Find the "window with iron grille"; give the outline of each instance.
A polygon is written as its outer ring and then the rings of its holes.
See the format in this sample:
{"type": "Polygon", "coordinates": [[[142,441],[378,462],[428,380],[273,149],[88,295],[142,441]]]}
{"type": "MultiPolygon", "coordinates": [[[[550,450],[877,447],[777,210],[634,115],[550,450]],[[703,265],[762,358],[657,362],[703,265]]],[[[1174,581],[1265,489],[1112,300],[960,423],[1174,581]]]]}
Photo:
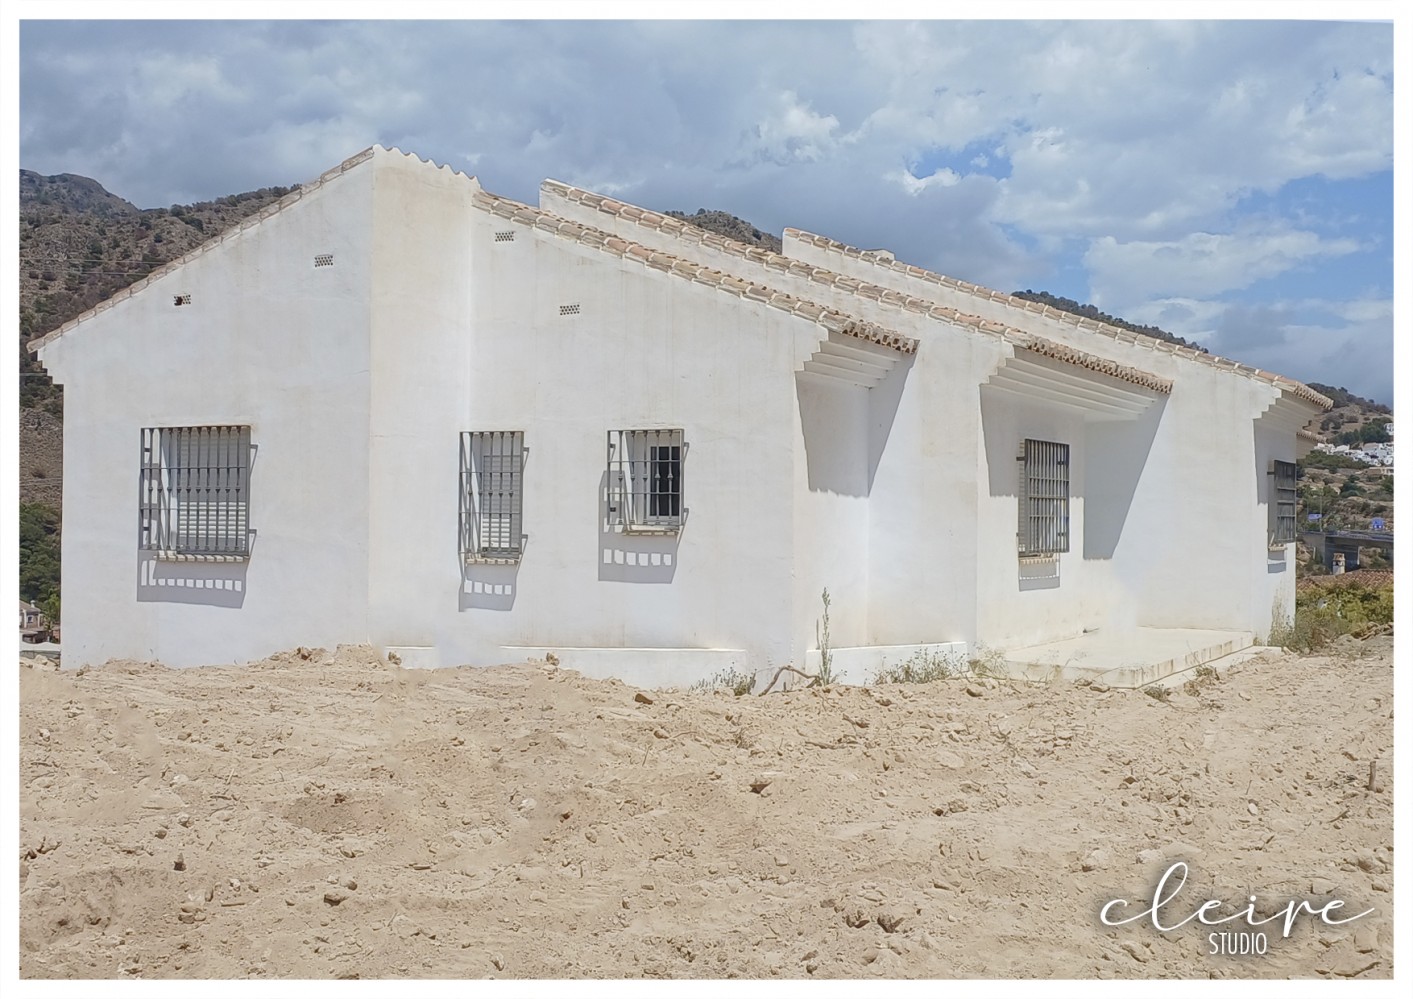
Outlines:
{"type": "Polygon", "coordinates": [[[523,551],[523,473],[525,453],[522,431],[475,431],[461,433],[460,548],[463,559],[470,561],[519,561],[523,551]]]}
{"type": "Polygon", "coordinates": [[[1273,547],[1296,542],[1296,512],[1298,495],[1297,476],[1297,467],[1295,463],[1272,459],[1268,476],[1270,483],[1268,506],[1269,545],[1273,547]]]}
{"type": "Polygon", "coordinates": [[[1064,553],[1069,551],[1069,444],[1025,439],[1018,459],[1021,465],[1019,508],[1019,553],[1026,556],[1064,553]]]}
{"type": "Polygon", "coordinates": [[[684,523],[683,480],[685,448],[682,429],[610,431],[608,437],[609,520],[612,525],[621,526],[629,532],[675,532],[684,523]]]}
{"type": "Polygon", "coordinates": [[[164,556],[195,556],[242,559],[250,555],[249,506],[249,483],[251,459],[251,435],[250,426],[197,426],[187,427],[145,428],[141,431],[140,514],[140,548],[164,556]]]}

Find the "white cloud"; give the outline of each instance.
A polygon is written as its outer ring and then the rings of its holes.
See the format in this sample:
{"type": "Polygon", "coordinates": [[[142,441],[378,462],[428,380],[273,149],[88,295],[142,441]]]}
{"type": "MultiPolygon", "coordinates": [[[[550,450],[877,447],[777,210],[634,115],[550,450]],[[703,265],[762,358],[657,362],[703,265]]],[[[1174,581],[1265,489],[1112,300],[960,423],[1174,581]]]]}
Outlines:
{"type": "Polygon", "coordinates": [[[213,56],[191,58],[165,52],[139,60],[133,67],[128,88],[129,97],[136,103],[148,106],[155,110],[166,110],[181,102],[214,101],[221,104],[230,104],[249,96],[245,90],[228,79],[220,62],[213,56]]]}
{"type": "Polygon", "coordinates": [[[933,187],[954,187],[962,180],[961,176],[949,168],[944,167],[925,177],[918,178],[909,170],[892,171],[885,176],[900,186],[910,195],[915,196],[933,187]]]}
{"type": "Polygon", "coordinates": [[[1227,302],[1179,297],[1165,297],[1138,303],[1124,308],[1124,318],[1141,325],[1153,325],[1184,338],[1202,343],[1211,339],[1217,322],[1227,307],[1227,302]]]}
{"type": "MultiPolygon", "coordinates": [[[[78,172],[142,206],[165,205],[307,180],[375,141],[476,172],[489,190],[532,201],[541,178],[553,176],[656,208],[724,208],[768,229],[796,224],[855,244],[892,247],[902,259],[1007,290],[1027,285],[1094,300],[1110,311],[1164,309],[1218,327],[1196,304],[1383,238],[1366,206],[1316,200],[1299,208],[1271,203],[1260,220],[1248,218],[1242,200],[1306,177],[1359,178],[1392,168],[1392,26],[1305,21],[1101,21],[735,22],[459,21],[23,22],[20,43],[21,166],[45,173],[78,172]]],[[[1361,328],[1383,352],[1391,317],[1361,328]]],[[[1369,284],[1379,296],[1390,281],[1376,274],[1369,284]]],[[[1292,333],[1293,351],[1311,347],[1292,333]]]]}
{"type": "Polygon", "coordinates": [[[774,112],[756,123],[754,132],[755,142],[749,152],[780,163],[795,161],[810,162],[818,160],[834,149],[837,143],[834,133],[839,127],[839,120],[832,114],[818,114],[794,92],[787,90],[778,95],[774,112]]]}
{"type": "MultiPolygon", "coordinates": [[[[982,145],[985,158],[1009,160],[1010,170],[986,218],[1040,236],[1171,239],[1215,222],[1242,194],[1306,175],[1353,176],[1388,167],[1391,153],[1391,32],[1379,25],[1009,21],[900,23],[548,22],[165,24],[129,22],[103,34],[55,24],[26,31],[22,46],[24,150],[27,162],[63,154],[65,169],[87,169],[83,132],[121,118],[133,135],[125,155],[104,160],[102,181],[154,204],[170,203],[176,190],[144,195],[173,170],[188,169],[187,191],[221,158],[255,173],[262,158],[244,142],[249,129],[284,136],[276,121],[299,127],[339,118],[367,144],[418,135],[429,140],[423,154],[450,160],[469,142],[511,171],[572,162],[606,176],[641,174],[640,161],[697,180],[847,157],[855,195],[882,198],[900,192],[898,172],[930,150],[982,145]],[[161,174],[143,161],[142,149],[166,150],[171,121],[146,112],[184,96],[208,119],[203,157],[179,157],[161,174]],[[94,106],[95,80],[126,77],[135,63],[145,84],[121,106],[94,106]]],[[[305,175],[327,167],[310,149],[305,175]]]]}
{"type": "Polygon", "coordinates": [[[1032,109],[1006,143],[1014,165],[997,216],[1011,223],[1074,235],[1110,234],[1120,238],[1173,238],[1185,228],[1212,225],[1248,191],[1273,192],[1289,180],[1307,176],[1354,177],[1392,166],[1391,50],[1368,46],[1359,26],[1332,26],[1328,32],[1312,33],[1303,26],[1218,24],[1143,25],[1118,23],[1093,31],[1070,25],[1051,46],[1019,61],[1017,86],[1036,93],[1032,109]]]}
{"type": "Polygon", "coordinates": [[[1082,259],[1090,274],[1095,304],[1107,307],[1113,303],[1131,303],[1154,297],[1199,297],[1247,288],[1259,280],[1275,277],[1298,266],[1317,259],[1355,252],[1361,247],[1353,239],[1323,239],[1310,231],[1272,229],[1231,233],[1195,232],[1178,240],[1121,242],[1109,236],[1094,240],[1082,259]]]}
{"type": "Polygon", "coordinates": [[[1205,346],[1211,352],[1302,380],[1348,387],[1357,393],[1389,404],[1393,401],[1393,372],[1386,359],[1391,355],[1393,302],[1390,298],[1314,299],[1278,299],[1254,306],[1222,299],[1158,298],[1125,310],[1125,318],[1137,323],[1154,325],[1205,346]]]}
{"type": "MultiPolygon", "coordinates": [[[[1305,312],[1292,304],[1271,310],[1272,318],[1284,319],[1265,330],[1239,327],[1245,317],[1239,315],[1226,319],[1209,345],[1216,352],[1308,382],[1313,381],[1349,388],[1357,393],[1386,403],[1393,402],[1393,374],[1391,366],[1383,361],[1392,351],[1392,330],[1386,320],[1350,320],[1340,316],[1337,306],[1325,321],[1302,321],[1305,312]]],[[[1362,303],[1347,303],[1356,312],[1362,303]]]]}

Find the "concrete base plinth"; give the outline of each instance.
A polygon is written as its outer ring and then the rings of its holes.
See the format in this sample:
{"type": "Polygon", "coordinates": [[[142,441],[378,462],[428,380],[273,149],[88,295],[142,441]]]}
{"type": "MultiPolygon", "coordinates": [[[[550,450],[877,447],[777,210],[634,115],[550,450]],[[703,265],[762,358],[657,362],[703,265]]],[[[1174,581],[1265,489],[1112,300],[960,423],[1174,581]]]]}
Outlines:
{"type": "Polygon", "coordinates": [[[1034,681],[1087,679],[1117,687],[1140,687],[1155,683],[1166,677],[1227,656],[1254,645],[1254,635],[1249,632],[1139,628],[1119,631],[1100,630],[1071,639],[1003,651],[1002,668],[1009,676],[1034,681]]]}
{"type": "Polygon", "coordinates": [[[748,655],[744,649],[538,647],[502,646],[507,661],[543,659],[553,652],[560,666],[596,679],[618,679],[635,686],[646,688],[682,688],[729,671],[744,674],[747,670],[748,655]]]}

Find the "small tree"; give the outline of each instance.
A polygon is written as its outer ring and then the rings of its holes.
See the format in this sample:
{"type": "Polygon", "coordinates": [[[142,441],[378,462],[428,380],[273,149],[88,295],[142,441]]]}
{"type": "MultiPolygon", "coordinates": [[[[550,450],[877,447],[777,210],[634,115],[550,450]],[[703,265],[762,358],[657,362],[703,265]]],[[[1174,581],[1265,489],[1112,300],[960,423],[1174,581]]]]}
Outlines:
{"type": "Polygon", "coordinates": [[[59,592],[53,592],[39,604],[41,615],[41,623],[45,630],[52,632],[60,626],[60,596],[59,592]]]}

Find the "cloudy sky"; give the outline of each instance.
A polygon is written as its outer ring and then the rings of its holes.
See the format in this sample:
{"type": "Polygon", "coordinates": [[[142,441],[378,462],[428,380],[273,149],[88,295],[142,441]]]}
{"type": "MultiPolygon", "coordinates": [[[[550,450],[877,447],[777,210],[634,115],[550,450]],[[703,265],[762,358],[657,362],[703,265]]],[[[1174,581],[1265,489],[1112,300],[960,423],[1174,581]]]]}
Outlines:
{"type": "Polygon", "coordinates": [[[488,190],[533,203],[539,181],[549,176],[660,210],[722,208],[773,232],[792,225],[861,246],[893,248],[900,259],[1003,290],[1044,289],[1197,340],[1218,354],[1392,402],[1393,284],[1393,25],[1310,21],[745,21],[191,21],[23,21],[19,25],[19,165],[31,171],[87,175],[142,208],[186,203],[267,186],[301,183],[373,143],[397,147],[478,176],[488,190]]]}

